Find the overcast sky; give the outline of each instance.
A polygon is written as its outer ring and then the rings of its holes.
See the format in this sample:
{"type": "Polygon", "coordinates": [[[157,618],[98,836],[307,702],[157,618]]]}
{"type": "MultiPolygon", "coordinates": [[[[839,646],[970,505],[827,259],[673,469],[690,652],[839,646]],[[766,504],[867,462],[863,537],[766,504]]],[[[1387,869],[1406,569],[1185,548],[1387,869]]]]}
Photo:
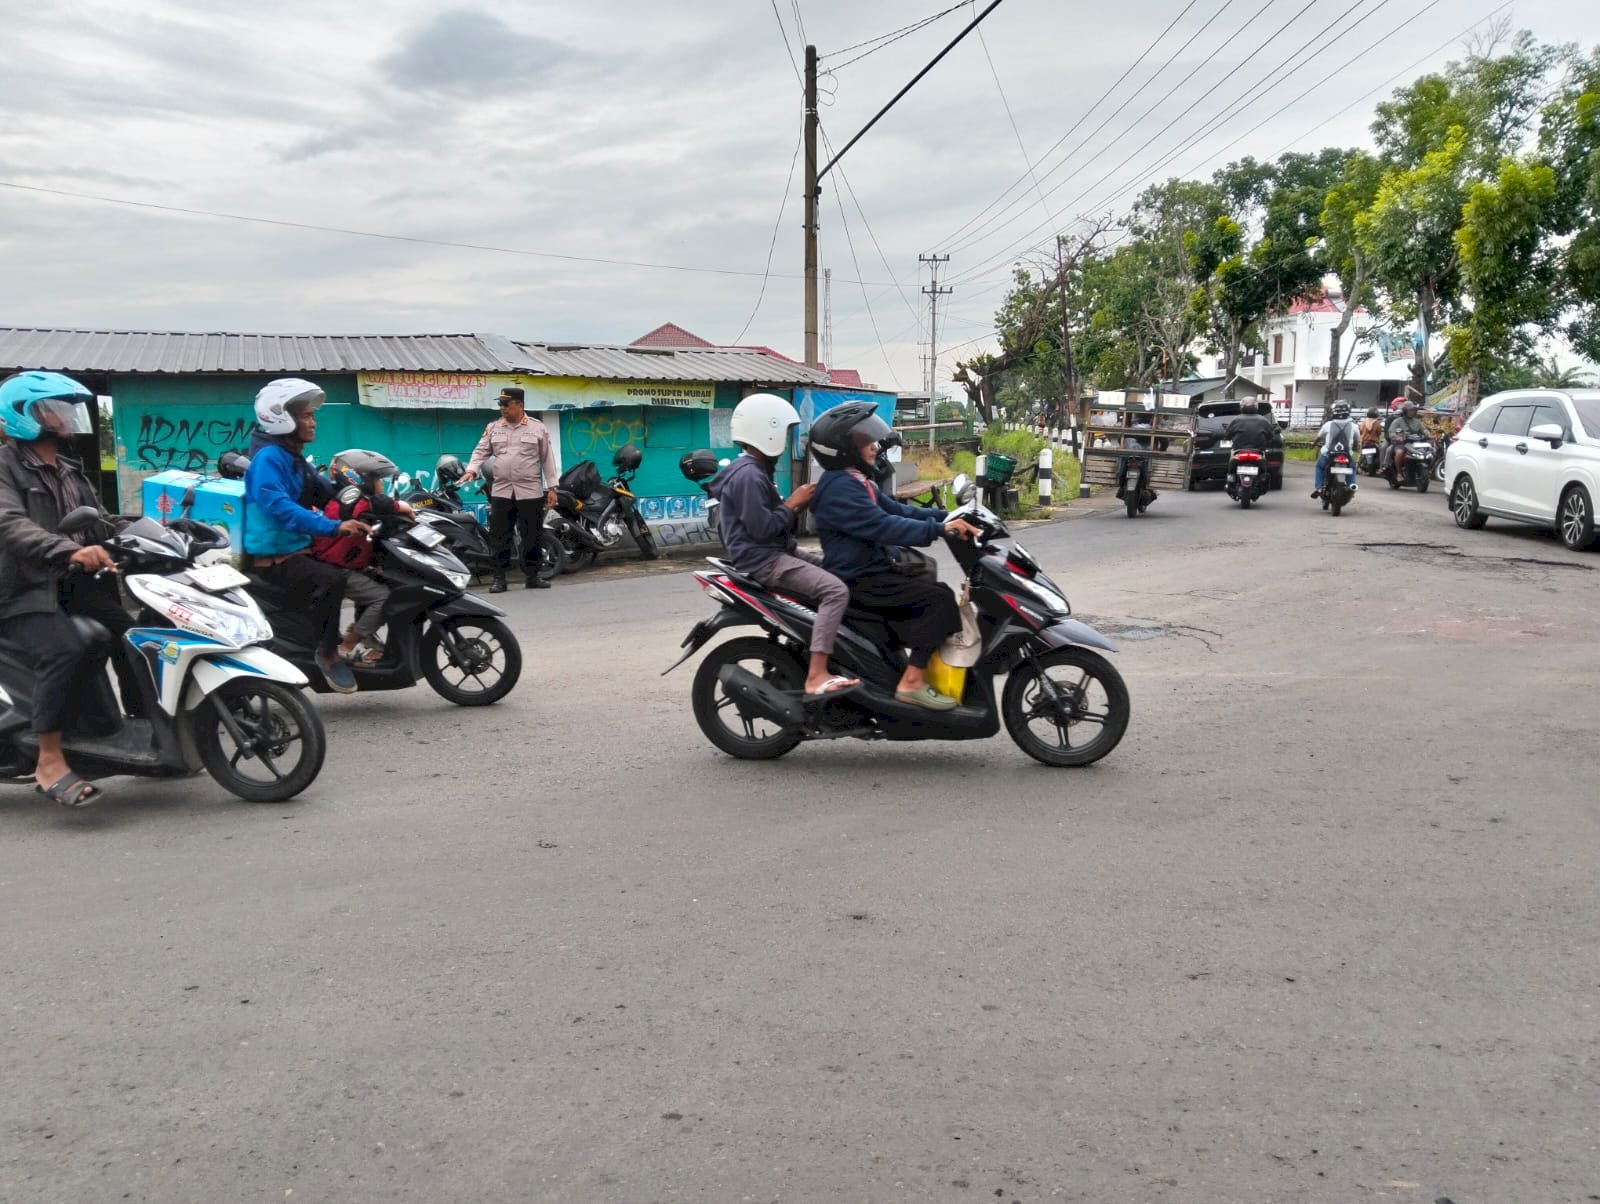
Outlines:
{"type": "MultiPolygon", "coordinates": [[[[415,0],[278,0],[273,4],[0,0],[8,59],[0,80],[0,181],[132,201],[494,247],[745,273],[669,271],[384,240],[164,212],[0,187],[0,324],[280,332],[496,332],[520,338],[626,342],[668,320],[719,343],[737,339],[754,309],[800,128],[801,98],[779,19],[798,58],[807,39],[824,55],[822,126],[837,149],[983,6],[967,5],[853,65],[845,48],[913,23],[946,6],[937,0],[727,0],[474,3],[444,9],[415,0]]],[[[1498,7],[1487,0],[1200,0],[1006,1],[848,154],[823,191],[822,260],[832,271],[833,361],[886,386],[921,387],[927,307],[917,255],[948,252],[939,373],[990,331],[1010,260],[1077,214],[1123,205],[1142,184],[1174,174],[1200,175],[1235,157],[1366,142],[1373,103],[1399,83],[1458,54],[1460,33],[1498,7]],[[1177,25],[1098,109],[1084,116],[1181,11],[1177,25]],[[982,223],[972,221],[1015,181],[1022,185],[982,223]],[[1398,72],[1402,78],[1334,115],[1398,72]]],[[[802,356],[802,234],[797,170],[760,309],[742,339],[802,356]]],[[[1595,40],[1589,0],[1522,0],[1501,9],[1545,40],[1595,40]]]]}

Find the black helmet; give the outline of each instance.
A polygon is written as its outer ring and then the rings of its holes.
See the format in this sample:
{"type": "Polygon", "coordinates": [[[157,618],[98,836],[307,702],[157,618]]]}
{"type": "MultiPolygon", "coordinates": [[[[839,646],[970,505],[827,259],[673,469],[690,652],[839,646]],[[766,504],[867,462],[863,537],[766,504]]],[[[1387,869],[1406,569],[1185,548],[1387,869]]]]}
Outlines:
{"type": "Polygon", "coordinates": [[[621,471],[631,471],[638,468],[642,461],[642,454],[635,444],[629,443],[616,450],[613,457],[614,467],[621,471]]]}
{"type": "Polygon", "coordinates": [[[1274,408],[1272,402],[1263,400],[1258,403],[1257,412],[1262,416],[1270,418],[1274,416],[1274,408]]]}
{"type": "Polygon", "coordinates": [[[445,454],[440,456],[436,464],[436,476],[442,484],[452,484],[465,474],[465,469],[458,456],[451,454],[445,454]]]}
{"type": "Polygon", "coordinates": [[[680,460],[680,470],[685,477],[697,483],[708,479],[716,475],[720,467],[719,460],[715,453],[708,449],[701,449],[685,454],[680,460]]]}
{"type": "Polygon", "coordinates": [[[235,450],[231,450],[223,453],[219,458],[218,465],[219,474],[223,479],[236,480],[242,480],[245,476],[250,463],[249,457],[235,450]]]}
{"type": "Polygon", "coordinates": [[[1369,408],[1366,414],[1366,418],[1377,418],[1380,416],[1378,407],[1374,406],[1369,408]]]}
{"type": "Polygon", "coordinates": [[[875,403],[862,401],[844,403],[826,411],[812,423],[808,435],[810,452],[825,469],[867,468],[860,451],[867,445],[879,443],[890,435],[892,429],[877,416],[875,403]]]}

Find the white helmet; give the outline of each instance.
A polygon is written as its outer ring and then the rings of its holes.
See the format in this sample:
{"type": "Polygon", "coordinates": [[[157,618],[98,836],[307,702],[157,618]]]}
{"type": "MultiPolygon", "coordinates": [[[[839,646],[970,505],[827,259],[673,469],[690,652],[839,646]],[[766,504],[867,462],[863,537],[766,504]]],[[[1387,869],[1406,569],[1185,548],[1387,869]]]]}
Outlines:
{"type": "Polygon", "coordinates": [[[783,452],[790,428],[799,424],[800,416],[793,406],[783,398],[769,393],[757,393],[746,397],[735,407],[730,422],[730,439],[735,444],[748,446],[775,460],[783,452]]]}
{"type": "Polygon", "coordinates": [[[302,405],[315,410],[324,402],[325,396],[323,389],[311,382],[297,378],[283,378],[270,382],[257,393],[254,408],[256,419],[264,433],[271,435],[291,434],[295,428],[295,418],[290,412],[291,406],[302,405]]]}

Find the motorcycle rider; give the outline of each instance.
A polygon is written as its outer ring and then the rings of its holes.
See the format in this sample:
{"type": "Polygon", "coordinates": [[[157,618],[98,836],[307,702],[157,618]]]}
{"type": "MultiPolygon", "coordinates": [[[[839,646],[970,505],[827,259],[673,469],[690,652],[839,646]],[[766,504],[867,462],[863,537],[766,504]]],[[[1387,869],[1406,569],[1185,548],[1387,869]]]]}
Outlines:
{"type": "Polygon", "coordinates": [[[1365,448],[1379,448],[1383,442],[1384,432],[1383,424],[1378,408],[1374,406],[1369,408],[1359,426],[1360,447],[1365,448]]]}
{"type": "MultiPolygon", "coordinates": [[[[1325,484],[1330,460],[1336,448],[1342,446],[1348,456],[1353,453],[1359,434],[1356,424],[1350,420],[1351,407],[1343,400],[1333,403],[1330,419],[1323,424],[1316,436],[1318,452],[1315,468],[1312,498],[1320,497],[1325,484]]],[[[1352,477],[1350,488],[1354,493],[1358,488],[1352,477]]]]}
{"type": "Polygon", "coordinates": [[[1282,437],[1274,417],[1271,402],[1264,401],[1253,407],[1246,403],[1241,407],[1241,412],[1229,424],[1224,433],[1224,438],[1230,441],[1235,449],[1252,449],[1266,452],[1282,437]]]}
{"type": "Polygon", "coordinates": [[[858,678],[830,674],[828,664],[850,597],[847,585],[822,567],[822,557],[797,548],[795,530],[800,512],[811,502],[817,486],[805,483],[783,499],[774,482],[774,469],[801,417],[789,402],[771,393],[756,393],[741,400],[730,418],[730,439],[743,453],[711,482],[709,492],[719,502],[720,532],[729,558],[738,570],[770,587],[788,589],[816,599],[816,620],[813,626],[805,693],[811,697],[823,697],[859,686],[858,678]]]}
{"type": "Polygon", "coordinates": [[[284,614],[271,616],[274,626],[300,619],[308,622],[316,659],[330,688],[341,693],[354,693],[358,687],[350,667],[338,655],[340,612],[346,587],[342,571],[309,555],[312,539],[340,534],[360,538],[370,537],[371,527],[353,518],[339,520],[326,516],[320,508],[328,502],[327,487],[304,460],[304,449],[316,436],[316,411],[326,398],[322,388],[298,377],[269,381],[258,393],[254,408],[257,424],[250,445],[250,464],[245,476],[245,553],[255,574],[295,603],[284,614]]]}
{"type": "Polygon", "coordinates": [[[1415,401],[1407,400],[1402,407],[1401,414],[1389,424],[1384,452],[1386,458],[1380,470],[1385,472],[1392,462],[1395,473],[1403,473],[1405,464],[1405,445],[1412,440],[1428,441],[1428,435],[1426,429],[1418,416],[1419,407],[1415,401]]]}
{"type": "MultiPolygon", "coordinates": [[[[337,652],[343,660],[356,661],[358,648],[365,642],[366,649],[357,663],[365,667],[380,663],[386,650],[377,637],[386,603],[392,591],[373,576],[370,569],[374,548],[371,539],[341,534],[312,540],[313,556],[344,571],[346,595],[356,610],[353,624],[346,628],[337,652]]],[[[396,514],[414,519],[414,508],[384,492],[384,482],[398,474],[397,466],[384,455],[362,449],[348,449],[335,456],[329,468],[329,486],[337,495],[324,506],[324,514],[336,520],[389,517],[396,514]]]]}
{"type": "Polygon", "coordinates": [[[890,498],[873,480],[878,446],[890,431],[871,402],[847,402],[827,411],[814,421],[809,434],[810,452],[825,469],[811,503],[821,538],[825,567],[848,584],[853,602],[882,616],[895,639],[908,650],[908,664],[896,687],[896,699],[932,710],[953,710],[958,702],[927,685],[924,671],[937,645],[961,626],[957,601],[947,586],[912,577],[898,569],[892,555],[896,546],[929,546],[945,532],[965,539],[979,534],[974,526],[941,510],[909,506],[890,498]]]}
{"type": "Polygon", "coordinates": [[[98,581],[93,574],[115,568],[110,554],[99,543],[86,544],[57,530],[62,517],[81,506],[101,507],[78,462],[66,454],[71,436],[91,433],[88,406],[95,396],[79,382],[55,372],[27,371],[0,380],[0,426],[7,438],[0,446],[0,627],[7,642],[26,657],[34,671],[31,724],[39,745],[34,775],[37,791],[65,807],[85,807],[100,798],[103,790],[70,770],[62,748],[64,728],[79,704],[80,684],[90,672],[102,672],[107,648],[97,645],[73,620],[78,617],[96,620],[112,633],[126,708],[131,687],[121,660],[122,635],[133,624],[120,604],[115,580],[98,581]]]}

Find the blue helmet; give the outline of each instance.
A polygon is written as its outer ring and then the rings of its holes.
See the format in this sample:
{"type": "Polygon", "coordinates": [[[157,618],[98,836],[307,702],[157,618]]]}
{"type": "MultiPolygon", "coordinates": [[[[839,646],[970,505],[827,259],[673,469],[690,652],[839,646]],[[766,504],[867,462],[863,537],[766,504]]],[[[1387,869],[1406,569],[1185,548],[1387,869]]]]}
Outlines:
{"type": "Polygon", "coordinates": [[[87,405],[95,395],[82,384],[60,373],[41,371],[26,371],[14,374],[0,382],[0,425],[9,437],[25,443],[38,439],[48,426],[51,433],[59,435],[89,434],[91,430],[87,405]]]}

